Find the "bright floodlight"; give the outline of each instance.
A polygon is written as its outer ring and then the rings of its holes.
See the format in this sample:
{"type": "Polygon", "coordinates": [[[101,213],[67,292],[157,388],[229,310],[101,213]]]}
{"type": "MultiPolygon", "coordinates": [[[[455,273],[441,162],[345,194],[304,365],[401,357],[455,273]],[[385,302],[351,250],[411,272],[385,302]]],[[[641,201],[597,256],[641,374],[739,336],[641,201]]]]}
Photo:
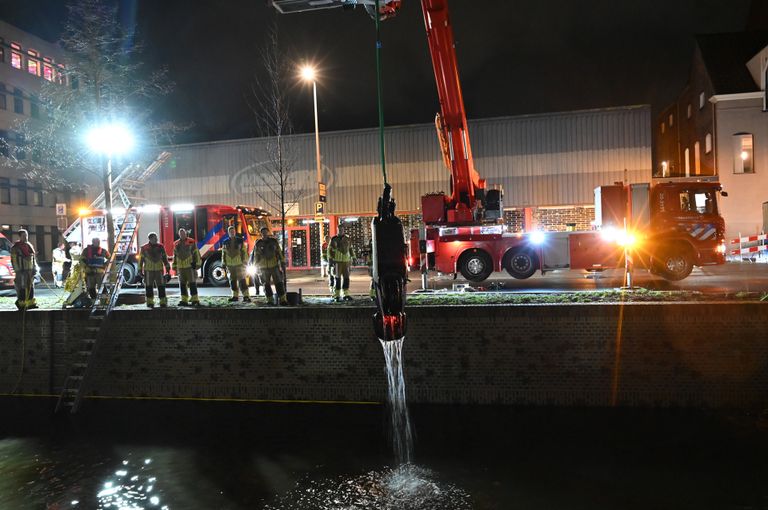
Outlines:
{"type": "Polygon", "coordinates": [[[531,242],[535,245],[540,245],[545,242],[546,237],[544,232],[542,231],[537,230],[537,231],[532,232],[530,238],[531,242]]]}
{"type": "Polygon", "coordinates": [[[92,151],[110,156],[114,155],[123,154],[131,150],[134,144],[134,140],[132,135],[125,126],[118,124],[108,124],[92,128],[86,135],[86,141],[89,147],[92,151]]]}
{"type": "Polygon", "coordinates": [[[316,76],[316,72],[315,68],[309,65],[306,65],[301,68],[301,76],[303,80],[310,82],[315,80],[316,76]]]}

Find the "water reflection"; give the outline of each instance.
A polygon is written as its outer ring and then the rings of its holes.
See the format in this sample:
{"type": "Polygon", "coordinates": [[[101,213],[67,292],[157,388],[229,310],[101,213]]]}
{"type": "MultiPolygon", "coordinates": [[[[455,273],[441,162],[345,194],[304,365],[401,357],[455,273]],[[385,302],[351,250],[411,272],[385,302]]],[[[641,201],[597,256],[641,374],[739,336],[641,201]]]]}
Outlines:
{"type": "Polygon", "coordinates": [[[437,480],[435,473],[427,469],[410,464],[405,464],[396,468],[382,471],[372,471],[355,478],[340,477],[335,479],[315,480],[305,480],[299,483],[295,489],[273,503],[267,504],[264,510],[350,510],[364,508],[380,510],[468,510],[472,508],[470,497],[466,492],[450,484],[437,480]]]}
{"type": "Polygon", "coordinates": [[[114,472],[114,476],[105,482],[96,496],[98,503],[98,509],[123,510],[147,510],[151,509],[170,510],[168,505],[161,505],[161,499],[159,495],[153,493],[157,479],[150,471],[151,458],[147,458],[142,461],[132,462],[128,460],[122,460],[122,468],[114,472]]]}

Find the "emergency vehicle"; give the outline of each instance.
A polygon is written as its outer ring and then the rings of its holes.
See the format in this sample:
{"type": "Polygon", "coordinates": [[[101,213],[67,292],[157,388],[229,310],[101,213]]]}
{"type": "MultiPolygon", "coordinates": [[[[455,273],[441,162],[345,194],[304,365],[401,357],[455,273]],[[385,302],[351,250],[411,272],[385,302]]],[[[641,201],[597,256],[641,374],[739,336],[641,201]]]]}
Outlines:
{"type": "Polygon", "coordinates": [[[0,234],[0,286],[13,286],[15,274],[13,270],[10,256],[12,244],[10,240],[5,237],[1,232],[0,234]]]}
{"type": "MultiPolygon", "coordinates": [[[[146,243],[149,232],[156,232],[170,260],[172,260],[174,243],[178,238],[178,229],[185,228],[196,241],[202,260],[202,267],[198,269],[203,280],[217,286],[227,285],[226,273],[222,266],[220,248],[229,237],[227,231],[230,226],[235,226],[238,235],[243,237],[250,253],[259,237],[260,228],[267,227],[272,233],[271,213],[259,208],[246,206],[175,204],[170,206],[150,205],[140,206],[134,210],[112,209],[115,217],[116,242],[125,242],[138,227],[138,234],[133,244],[127,251],[129,255],[123,267],[123,280],[129,284],[138,282],[138,263],[136,257],[140,245],[146,243]],[[116,239],[125,221],[129,222],[123,230],[122,239],[116,239]]],[[[95,236],[99,238],[102,246],[107,247],[106,217],[104,209],[81,210],[79,220],[65,232],[65,240],[80,242],[86,247],[95,236]]]]}

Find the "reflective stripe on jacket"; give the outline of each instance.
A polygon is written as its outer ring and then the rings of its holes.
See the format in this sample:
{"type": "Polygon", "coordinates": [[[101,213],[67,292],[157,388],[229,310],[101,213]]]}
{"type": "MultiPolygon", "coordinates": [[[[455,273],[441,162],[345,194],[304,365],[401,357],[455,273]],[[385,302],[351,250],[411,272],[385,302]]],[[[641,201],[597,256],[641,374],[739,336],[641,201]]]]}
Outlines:
{"type": "Polygon", "coordinates": [[[194,265],[195,269],[201,267],[201,257],[195,241],[188,237],[183,243],[180,239],[174,243],[173,258],[173,268],[177,271],[184,269],[190,268],[194,265]]]}
{"type": "Polygon", "coordinates": [[[147,243],[141,247],[140,254],[140,271],[162,271],[164,268],[169,269],[170,267],[164,247],[159,243],[153,244],[151,243],[147,243]]]}
{"type": "Polygon", "coordinates": [[[34,271],[36,266],[35,260],[36,256],[34,248],[29,242],[22,243],[21,241],[17,241],[11,248],[11,260],[12,266],[15,272],[24,271],[34,271]]]}
{"type": "Polygon", "coordinates": [[[231,239],[231,238],[224,242],[221,249],[222,253],[222,263],[224,267],[234,267],[244,265],[248,258],[247,248],[243,239],[239,238],[231,239]]]}
{"type": "Polygon", "coordinates": [[[350,238],[346,235],[340,236],[336,235],[331,240],[328,247],[328,259],[332,262],[351,262],[354,256],[354,252],[350,238]]]}

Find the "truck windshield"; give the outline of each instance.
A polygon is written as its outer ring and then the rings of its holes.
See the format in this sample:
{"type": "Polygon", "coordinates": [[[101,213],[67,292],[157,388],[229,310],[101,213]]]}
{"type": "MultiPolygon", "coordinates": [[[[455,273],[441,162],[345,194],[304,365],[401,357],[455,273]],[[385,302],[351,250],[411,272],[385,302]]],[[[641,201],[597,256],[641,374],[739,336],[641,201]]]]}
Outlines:
{"type": "Polygon", "coordinates": [[[258,236],[261,228],[265,227],[270,228],[264,216],[260,218],[258,216],[250,214],[244,215],[247,229],[249,235],[254,236],[258,236]]]}
{"type": "Polygon", "coordinates": [[[5,238],[0,238],[0,256],[10,256],[10,254],[11,244],[9,240],[5,238]]]}
{"type": "Polygon", "coordinates": [[[689,214],[717,214],[716,197],[716,191],[711,189],[701,190],[692,189],[679,192],[679,208],[682,213],[689,214]]]}

